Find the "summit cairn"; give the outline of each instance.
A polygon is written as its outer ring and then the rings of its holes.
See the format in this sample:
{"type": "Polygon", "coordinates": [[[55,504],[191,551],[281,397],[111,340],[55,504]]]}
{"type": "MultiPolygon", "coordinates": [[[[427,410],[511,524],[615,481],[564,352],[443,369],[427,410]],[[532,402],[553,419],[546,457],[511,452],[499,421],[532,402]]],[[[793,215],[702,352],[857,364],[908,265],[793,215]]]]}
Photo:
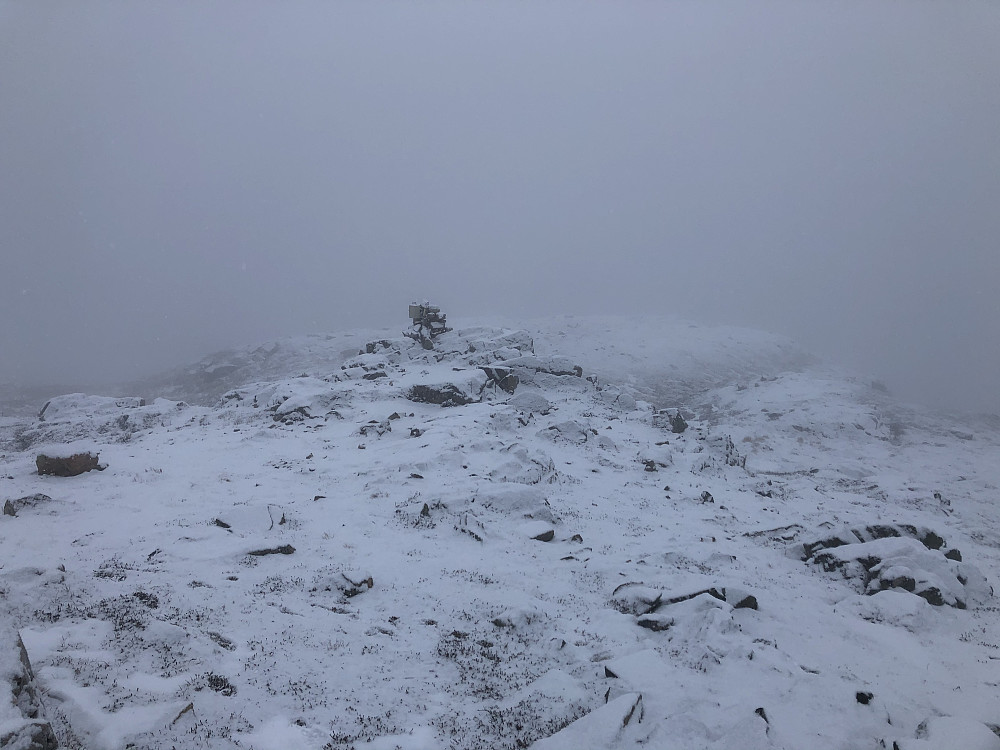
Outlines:
{"type": "Polygon", "coordinates": [[[421,343],[424,349],[433,349],[433,339],[443,333],[451,331],[446,322],[446,315],[441,313],[440,307],[432,306],[426,300],[421,303],[410,303],[409,308],[409,316],[412,322],[409,330],[403,332],[405,336],[421,343]]]}

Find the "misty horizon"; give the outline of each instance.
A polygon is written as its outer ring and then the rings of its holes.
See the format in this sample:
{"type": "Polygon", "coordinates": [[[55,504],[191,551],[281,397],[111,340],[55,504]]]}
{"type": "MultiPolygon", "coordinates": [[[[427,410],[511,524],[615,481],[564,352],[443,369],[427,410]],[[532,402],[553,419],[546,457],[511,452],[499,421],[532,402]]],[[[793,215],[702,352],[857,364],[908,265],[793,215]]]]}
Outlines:
{"type": "Polygon", "coordinates": [[[407,301],[428,298],[454,318],[525,318],[567,314],[671,315],[700,322],[764,329],[792,337],[805,349],[885,382],[902,397],[951,408],[1000,412],[1000,251],[1000,86],[1000,7],[968,2],[944,6],[883,4],[499,4],[151,3],[20,3],[0,0],[0,156],[0,314],[0,381],[21,384],[121,383],[192,362],[214,351],[297,334],[404,326],[407,301]]]}

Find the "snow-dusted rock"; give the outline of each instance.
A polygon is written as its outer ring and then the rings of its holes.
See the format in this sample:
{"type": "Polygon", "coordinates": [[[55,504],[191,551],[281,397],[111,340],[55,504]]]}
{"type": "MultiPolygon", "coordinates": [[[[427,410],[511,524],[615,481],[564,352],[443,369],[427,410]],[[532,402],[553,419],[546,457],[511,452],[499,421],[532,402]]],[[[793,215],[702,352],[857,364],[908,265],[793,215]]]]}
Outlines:
{"type": "Polygon", "coordinates": [[[52,498],[42,493],[35,493],[35,494],[13,499],[9,499],[4,502],[3,509],[3,514],[7,516],[15,516],[22,510],[28,508],[34,508],[45,505],[51,502],[52,498]]]}
{"type": "Polygon", "coordinates": [[[51,726],[45,719],[42,702],[30,662],[20,635],[5,625],[0,638],[0,746],[14,750],[56,750],[57,742],[51,726]]]}
{"type": "Polygon", "coordinates": [[[434,404],[446,407],[463,406],[480,401],[487,382],[487,375],[479,369],[462,371],[450,374],[446,379],[430,380],[413,384],[405,394],[408,399],[415,402],[434,404]]]}
{"type": "Polygon", "coordinates": [[[594,750],[605,750],[621,746],[642,736],[641,726],[644,715],[642,696],[636,693],[628,693],[617,697],[556,733],[531,745],[532,750],[578,750],[582,748],[590,748],[594,750]]]}
{"type": "Polygon", "coordinates": [[[918,726],[915,739],[905,739],[896,743],[901,750],[952,750],[957,747],[966,750],[1000,750],[1000,736],[984,723],[968,718],[953,716],[938,716],[926,720],[918,726]]]}
{"type": "Polygon", "coordinates": [[[509,401],[510,405],[519,411],[526,413],[532,413],[544,415],[548,413],[552,407],[549,401],[540,390],[521,388],[517,392],[509,401]]]}

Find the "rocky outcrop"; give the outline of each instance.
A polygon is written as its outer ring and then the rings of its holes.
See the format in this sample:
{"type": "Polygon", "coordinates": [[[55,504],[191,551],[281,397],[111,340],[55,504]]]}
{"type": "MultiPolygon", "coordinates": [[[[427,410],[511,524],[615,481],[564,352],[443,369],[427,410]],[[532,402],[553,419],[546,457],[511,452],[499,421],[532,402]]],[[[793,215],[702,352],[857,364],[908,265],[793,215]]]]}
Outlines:
{"type": "Polygon", "coordinates": [[[978,601],[989,598],[989,587],[980,570],[964,562],[958,549],[950,549],[942,537],[930,529],[902,524],[883,524],[845,530],[803,544],[802,560],[821,566],[825,572],[838,572],[856,585],[861,593],[872,594],[889,590],[898,590],[915,594],[935,606],[946,605],[965,610],[971,600],[978,601]]]}

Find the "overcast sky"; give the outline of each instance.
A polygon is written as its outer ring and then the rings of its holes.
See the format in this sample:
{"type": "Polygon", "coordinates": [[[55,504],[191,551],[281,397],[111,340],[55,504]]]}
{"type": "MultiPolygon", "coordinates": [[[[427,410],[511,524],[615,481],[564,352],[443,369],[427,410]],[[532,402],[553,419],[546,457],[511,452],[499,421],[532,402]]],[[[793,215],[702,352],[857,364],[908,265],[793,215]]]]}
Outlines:
{"type": "Polygon", "coordinates": [[[119,380],[195,359],[214,349],[289,334],[404,323],[409,299],[429,297],[456,316],[628,312],[665,313],[781,331],[835,360],[885,379],[906,397],[1000,412],[1000,4],[993,2],[474,2],[0,1],[0,380],[47,382],[119,380]]]}

